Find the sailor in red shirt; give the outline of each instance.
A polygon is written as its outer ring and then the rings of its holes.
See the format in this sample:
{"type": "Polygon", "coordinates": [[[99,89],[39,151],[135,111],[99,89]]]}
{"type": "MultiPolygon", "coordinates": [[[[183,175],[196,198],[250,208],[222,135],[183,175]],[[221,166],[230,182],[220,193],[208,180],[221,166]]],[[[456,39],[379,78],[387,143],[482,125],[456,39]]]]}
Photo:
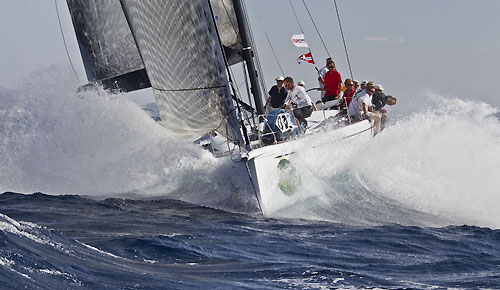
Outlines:
{"type": "Polygon", "coordinates": [[[325,87],[324,89],[326,90],[324,97],[322,97],[322,102],[325,102],[338,99],[341,89],[342,82],[340,73],[336,70],[335,63],[332,61],[328,63],[328,71],[325,75],[324,79],[325,87]]]}
{"type": "Polygon", "coordinates": [[[346,89],[343,93],[341,104],[340,106],[348,108],[353,98],[355,92],[355,88],[354,83],[351,79],[347,78],[346,78],[344,82],[344,87],[345,85],[346,89]]]}

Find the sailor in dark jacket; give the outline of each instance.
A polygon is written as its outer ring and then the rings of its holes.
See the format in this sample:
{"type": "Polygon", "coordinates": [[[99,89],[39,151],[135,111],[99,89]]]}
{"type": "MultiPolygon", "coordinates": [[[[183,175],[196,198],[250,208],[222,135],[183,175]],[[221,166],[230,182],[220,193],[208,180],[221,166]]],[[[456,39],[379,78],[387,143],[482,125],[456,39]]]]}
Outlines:
{"type": "Polygon", "coordinates": [[[283,85],[284,78],[282,76],[278,76],[276,79],[277,84],[271,87],[272,88],[268,91],[269,96],[264,107],[264,111],[265,110],[267,114],[275,110],[279,110],[284,104],[284,100],[285,100],[288,94],[287,90],[283,85]]]}
{"type": "Polygon", "coordinates": [[[398,100],[390,95],[386,96],[383,92],[384,88],[380,85],[378,83],[375,87],[375,92],[372,97],[372,103],[374,110],[379,112],[382,114],[381,123],[381,130],[385,129],[385,125],[387,120],[387,111],[383,107],[387,104],[391,106],[396,104],[398,100]]]}

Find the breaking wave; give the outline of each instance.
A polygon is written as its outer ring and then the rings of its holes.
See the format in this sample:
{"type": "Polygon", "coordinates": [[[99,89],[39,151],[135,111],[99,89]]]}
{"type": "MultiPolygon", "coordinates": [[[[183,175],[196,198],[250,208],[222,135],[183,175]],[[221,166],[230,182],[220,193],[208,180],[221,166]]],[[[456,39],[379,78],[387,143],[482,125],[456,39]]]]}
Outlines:
{"type": "Polygon", "coordinates": [[[88,91],[77,95],[75,91],[79,84],[73,81],[69,72],[61,76],[61,68],[55,67],[34,74],[28,78],[23,87],[4,94],[0,106],[0,130],[3,134],[0,146],[0,191],[43,192],[54,194],[75,194],[102,197],[118,196],[123,197],[157,197],[166,196],[209,205],[220,203],[232,203],[233,195],[240,195],[238,180],[230,184],[213,182],[219,177],[231,174],[231,165],[215,158],[208,152],[200,149],[191,142],[177,142],[170,132],[155,122],[140,106],[121,95],[109,95],[102,91],[88,91]],[[198,200],[205,195],[211,195],[205,202],[198,200]],[[213,191],[228,193],[214,196],[213,191]]]}
{"type": "MultiPolygon", "coordinates": [[[[75,194],[99,197],[161,197],[176,198],[197,204],[226,208],[238,211],[256,211],[255,200],[245,170],[236,173],[231,161],[213,158],[211,154],[196,147],[192,143],[176,141],[168,131],[159,125],[135,103],[120,95],[109,96],[103,92],[74,93],[77,83],[60,76],[61,68],[54,68],[29,77],[23,87],[3,94],[0,106],[0,130],[3,135],[0,144],[0,191],[32,192],[39,191],[52,194],[75,194]]],[[[404,111],[405,102],[402,97],[391,116],[390,124],[378,137],[366,142],[347,140],[318,148],[311,148],[290,157],[301,166],[304,184],[312,194],[305,195],[292,204],[273,212],[270,216],[326,220],[350,224],[382,224],[393,223],[415,225],[471,224],[500,228],[500,215],[495,207],[500,201],[498,194],[500,180],[496,175],[500,168],[500,121],[494,116],[498,111],[487,104],[442,97],[434,93],[428,92],[417,96],[423,106],[404,111]],[[321,173],[313,175],[317,168],[322,168],[321,173]]]]}
{"type": "Polygon", "coordinates": [[[300,216],[317,219],[322,219],[351,224],[381,224],[394,223],[411,225],[438,226],[452,224],[471,224],[499,228],[500,215],[495,206],[500,203],[498,173],[500,169],[500,121],[494,116],[499,112],[487,104],[443,97],[428,91],[418,99],[429,106],[397,113],[397,117],[384,131],[371,141],[360,143],[353,140],[331,144],[331,146],[311,149],[297,157],[297,161],[306,168],[323,168],[319,183],[307,185],[316,187],[317,196],[276,213],[277,216],[300,216]]]}

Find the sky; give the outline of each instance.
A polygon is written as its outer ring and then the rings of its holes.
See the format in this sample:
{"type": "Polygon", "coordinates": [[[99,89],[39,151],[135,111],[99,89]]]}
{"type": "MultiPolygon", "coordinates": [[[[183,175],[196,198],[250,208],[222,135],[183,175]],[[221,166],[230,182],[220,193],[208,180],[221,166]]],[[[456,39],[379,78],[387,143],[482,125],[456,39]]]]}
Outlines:
{"type": "MultiPolygon", "coordinates": [[[[398,97],[398,104],[419,96],[420,91],[431,90],[446,96],[483,101],[496,107],[500,107],[500,100],[495,89],[500,63],[500,16],[500,0],[479,0],[475,1],[455,0],[337,0],[354,79],[361,80],[372,80],[383,85],[387,93],[398,97]]],[[[317,87],[317,76],[313,65],[305,63],[297,64],[297,57],[308,50],[304,48],[297,48],[290,41],[291,35],[301,32],[290,6],[290,1],[295,9],[318,68],[322,67],[328,55],[304,6],[305,2],[343,79],[350,76],[333,0],[249,0],[245,0],[265,81],[268,89],[274,82],[275,77],[282,74],[273,55],[265,34],[269,37],[285,75],[290,75],[296,80],[304,80],[307,87],[317,87]]],[[[11,88],[20,88],[24,79],[31,73],[52,65],[69,64],[65,50],[55,7],[57,3],[70,58],[75,65],[78,79],[84,84],[86,78],[65,0],[0,0],[0,86],[11,88]]]]}

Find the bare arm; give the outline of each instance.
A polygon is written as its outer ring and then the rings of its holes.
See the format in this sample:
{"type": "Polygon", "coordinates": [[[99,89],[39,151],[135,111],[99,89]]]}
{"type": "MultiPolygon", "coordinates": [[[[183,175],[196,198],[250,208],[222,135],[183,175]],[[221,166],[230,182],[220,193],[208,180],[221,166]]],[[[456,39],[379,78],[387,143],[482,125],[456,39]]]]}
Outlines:
{"type": "Polygon", "coordinates": [[[365,103],[362,103],[364,115],[368,117],[368,113],[367,106],[365,103]]]}
{"type": "Polygon", "coordinates": [[[270,97],[269,95],[265,105],[263,106],[266,107],[269,105],[271,99],[271,95],[270,97]]]}

